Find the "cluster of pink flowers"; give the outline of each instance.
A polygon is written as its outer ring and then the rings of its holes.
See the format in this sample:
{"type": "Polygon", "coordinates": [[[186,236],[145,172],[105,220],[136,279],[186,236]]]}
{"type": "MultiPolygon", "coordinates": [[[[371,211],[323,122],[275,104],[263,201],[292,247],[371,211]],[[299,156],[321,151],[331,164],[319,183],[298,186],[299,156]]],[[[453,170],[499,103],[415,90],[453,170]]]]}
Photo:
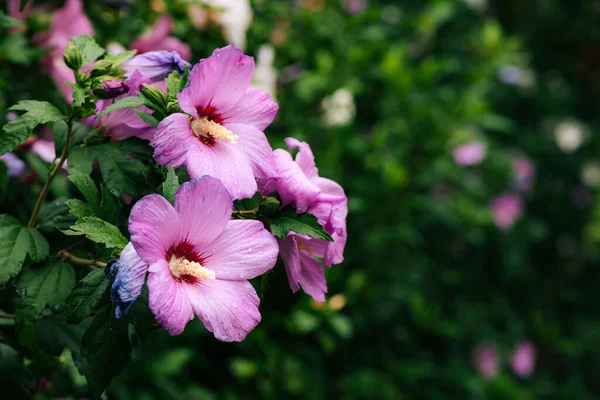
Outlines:
{"type": "MultiPolygon", "coordinates": [[[[509,358],[510,365],[514,373],[521,378],[526,378],[533,374],[535,368],[536,350],[532,342],[526,340],[518,342],[509,358]]],[[[476,348],[473,353],[473,361],[478,372],[483,378],[490,379],[496,377],[500,372],[500,357],[497,348],[492,345],[481,345],[476,348]]]]}

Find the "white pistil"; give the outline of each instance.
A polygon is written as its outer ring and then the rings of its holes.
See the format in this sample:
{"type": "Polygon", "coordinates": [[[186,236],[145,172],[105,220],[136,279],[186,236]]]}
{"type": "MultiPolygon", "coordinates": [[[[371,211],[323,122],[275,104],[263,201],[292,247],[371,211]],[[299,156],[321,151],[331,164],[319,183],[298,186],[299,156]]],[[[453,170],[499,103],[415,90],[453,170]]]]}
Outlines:
{"type": "Polygon", "coordinates": [[[193,120],[191,124],[192,130],[195,136],[204,138],[211,137],[217,140],[221,140],[231,142],[229,143],[235,144],[239,138],[239,137],[219,123],[210,120],[206,118],[202,118],[193,120]]]}
{"type": "Polygon", "coordinates": [[[193,276],[201,280],[216,280],[215,272],[207,268],[203,267],[200,263],[196,262],[190,261],[184,258],[177,258],[174,255],[169,262],[169,267],[171,272],[173,276],[179,278],[184,275],[188,275],[193,276]]]}

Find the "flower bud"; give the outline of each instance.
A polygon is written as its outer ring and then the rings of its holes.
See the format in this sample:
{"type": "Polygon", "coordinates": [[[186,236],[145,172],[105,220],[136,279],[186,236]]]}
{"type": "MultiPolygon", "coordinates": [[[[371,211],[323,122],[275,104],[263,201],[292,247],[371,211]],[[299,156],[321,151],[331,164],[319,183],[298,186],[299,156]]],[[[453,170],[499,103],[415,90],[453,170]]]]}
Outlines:
{"type": "Polygon", "coordinates": [[[177,101],[178,100],[169,100],[167,104],[167,109],[166,107],[167,113],[168,115],[175,113],[181,113],[182,111],[177,101]]]}
{"type": "Polygon", "coordinates": [[[121,95],[129,91],[129,86],[123,81],[115,79],[111,79],[103,82],[95,82],[92,86],[92,90],[95,95],[99,98],[104,99],[111,99],[121,95]]]}
{"type": "Polygon", "coordinates": [[[63,58],[66,65],[70,68],[74,70],[81,68],[83,60],[81,52],[78,47],[71,42],[69,42],[65,48],[65,50],[63,54],[63,58]]]}
{"type": "Polygon", "coordinates": [[[264,215],[270,215],[274,214],[279,210],[281,206],[281,202],[275,197],[271,196],[267,196],[269,197],[264,197],[260,202],[259,210],[260,208],[260,213],[264,215]]]}
{"type": "Polygon", "coordinates": [[[175,51],[152,51],[134,57],[122,65],[127,70],[129,75],[136,70],[146,77],[150,78],[151,82],[154,82],[162,80],[168,76],[172,71],[177,71],[181,74],[183,74],[186,67],[190,67],[189,63],[182,59],[180,55],[175,51]]]}
{"type": "Polygon", "coordinates": [[[166,96],[162,90],[158,87],[146,84],[142,84],[140,87],[140,90],[145,97],[150,100],[154,104],[164,108],[167,101],[166,96]]]}
{"type": "Polygon", "coordinates": [[[105,60],[100,60],[96,62],[91,70],[90,75],[92,77],[96,77],[110,74],[112,70],[113,63],[109,61],[105,60]]]}

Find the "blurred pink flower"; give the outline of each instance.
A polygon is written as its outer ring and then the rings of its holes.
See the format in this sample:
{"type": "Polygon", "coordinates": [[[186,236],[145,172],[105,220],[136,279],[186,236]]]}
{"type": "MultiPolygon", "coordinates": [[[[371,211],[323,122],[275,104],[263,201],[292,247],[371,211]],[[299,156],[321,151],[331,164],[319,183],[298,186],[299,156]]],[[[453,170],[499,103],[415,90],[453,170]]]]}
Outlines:
{"type": "Polygon", "coordinates": [[[519,195],[510,193],[512,194],[505,194],[498,197],[493,200],[490,206],[494,221],[498,228],[505,231],[510,229],[522,214],[523,210],[523,205],[521,197],[519,195]]]}
{"type": "Polygon", "coordinates": [[[6,163],[7,172],[8,177],[20,177],[23,173],[25,169],[25,163],[12,152],[8,152],[0,156],[0,161],[6,163]]]}
{"type": "Polygon", "coordinates": [[[23,12],[20,12],[20,6],[21,0],[8,0],[7,9],[7,14],[11,17],[21,21],[25,19],[29,16],[33,10],[33,0],[29,0],[23,12]]]}
{"type": "Polygon", "coordinates": [[[511,366],[515,374],[520,377],[524,378],[530,376],[533,372],[535,368],[535,364],[536,352],[535,348],[532,342],[528,341],[522,341],[518,343],[516,348],[511,357],[511,366]]]}
{"type": "Polygon", "coordinates": [[[348,13],[352,15],[357,14],[364,12],[367,6],[367,0],[343,0],[342,2],[344,10],[348,13]]]}
{"type": "Polygon", "coordinates": [[[454,159],[457,164],[463,166],[469,166],[476,165],[482,162],[485,158],[487,154],[487,149],[484,144],[476,142],[466,144],[458,147],[454,149],[453,154],[454,159]]]}
{"type": "Polygon", "coordinates": [[[528,158],[523,156],[519,156],[513,160],[513,169],[515,181],[516,190],[525,192],[529,192],[531,190],[532,182],[535,176],[535,165],[528,158]]]}
{"type": "Polygon", "coordinates": [[[55,148],[53,140],[38,139],[32,144],[31,151],[40,157],[44,161],[48,163],[52,163],[56,158],[55,148]]]}
{"type": "Polygon", "coordinates": [[[184,60],[189,60],[191,56],[190,47],[178,39],[169,35],[173,29],[173,23],[170,17],[166,15],[162,15],[157,20],[148,33],[139,37],[132,43],[130,47],[137,50],[139,55],[140,54],[148,52],[161,50],[178,52],[184,60]]]}
{"type": "Polygon", "coordinates": [[[484,378],[489,379],[496,377],[499,373],[500,369],[497,350],[494,346],[490,345],[480,345],[474,350],[473,355],[473,361],[478,372],[480,376],[484,378]]]}
{"type": "Polygon", "coordinates": [[[65,48],[72,36],[85,35],[93,36],[94,32],[93,28],[89,20],[84,13],[81,0],[67,0],[62,8],[54,12],[50,31],[37,35],[36,39],[41,47],[52,51],[42,59],[42,64],[47,70],[57,86],[67,101],[71,102],[73,89],[65,83],[67,81],[74,82],[75,79],[73,71],[64,63],[63,54],[65,48]]]}

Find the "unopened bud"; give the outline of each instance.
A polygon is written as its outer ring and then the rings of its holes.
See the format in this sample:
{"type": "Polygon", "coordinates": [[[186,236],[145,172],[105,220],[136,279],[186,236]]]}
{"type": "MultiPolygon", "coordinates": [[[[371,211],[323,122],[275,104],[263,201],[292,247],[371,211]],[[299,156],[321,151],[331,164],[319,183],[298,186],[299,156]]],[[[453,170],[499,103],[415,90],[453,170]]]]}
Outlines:
{"type": "Polygon", "coordinates": [[[130,87],[123,81],[115,79],[111,79],[103,82],[97,82],[92,85],[92,90],[95,95],[99,98],[104,99],[111,99],[119,96],[128,92],[130,87]]]}
{"type": "Polygon", "coordinates": [[[96,77],[110,74],[112,70],[112,66],[113,66],[112,62],[105,60],[100,60],[96,62],[95,63],[90,72],[90,76],[92,77],[96,77]]]}
{"type": "Polygon", "coordinates": [[[83,60],[81,52],[77,46],[70,41],[65,48],[65,50],[63,54],[63,58],[66,65],[70,68],[74,70],[81,68],[83,60]]]}
{"type": "Polygon", "coordinates": [[[181,113],[182,111],[177,101],[178,100],[169,100],[167,104],[167,109],[166,107],[167,113],[168,115],[175,113],[181,113]]]}
{"type": "Polygon", "coordinates": [[[154,104],[163,108],[166,106],[167,99],[165,93],[158,87],[146,84],[140,85],[140,90],[145,97],[150,100],[154,104]]]}

